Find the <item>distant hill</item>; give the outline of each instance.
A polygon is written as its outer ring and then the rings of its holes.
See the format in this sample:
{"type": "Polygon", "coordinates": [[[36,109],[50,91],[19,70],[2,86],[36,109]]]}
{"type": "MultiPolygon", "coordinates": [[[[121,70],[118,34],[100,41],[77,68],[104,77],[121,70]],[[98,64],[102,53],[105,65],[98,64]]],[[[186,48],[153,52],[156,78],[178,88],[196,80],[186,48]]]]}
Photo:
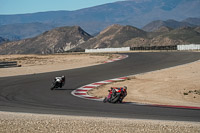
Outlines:
{"type": "Polygon", "coordinates": [[[131,47],[150,46],[168,46],[181,44],[196,43],[200,43],[200,34],[195,30],[199,30],[196,28],[191,28],[187,27],[175,29],[174,30],[168,27],[161,27],[155,32],[146,32],[137,28],[131,26],[113,25],[107,28],[101,32],[100,33],[100,34],[95,37],[92,38],[78,46],[82,48],[82,49],[89,48],[99,48],[118,47],[122,47],[127,46],[131,47]]]}
{"type": "Polygon", "coordinates": [[[0,47],[0,54],[44,54],[61,52],[69,50],[86,41],[90,38],[92,37],[78,26],[74,26],[72,27],[63,27],[54,29],[50,31],[45,32],[42,34],[36,37],[19,41],[10,42],[2,45],[0,47]]]}
{"type": "Polygon", "coordinates": [[[0,37],[0,45],[9,41],[10,40],[0,37]]]}
{"type": "Polygon", "coordinates": [[[10,40],[18,40],[34,37],[48,30],[55,28],[54,26],[47,24],[40,23],[36,22],[32,23],[20,24],[12,24],[8,25],[0,26],[0,36],[6,38],[8,38],[10,40]]]}
{"type": "Polygon", "coordinates": [[[110,25],[114,24],[129,25],[134,26],[138,28],[142,28],[145,25],[153,21],[158,20],[163,20],[172,19],[180,21],[185,19],[189,17],[200,17],[199,12],[200,14],[200,0],[124,0],[126,1],[121,1],[97,6],[73,11],[53,11],[49,12],[31,13],[27,14],[9,15],[0,15],[0,26],[19,23],[32,23],[36,22],[43,23],[55,26],[55,27],[66,26],[78,25],[82,27],[86,31],[91,34],[97,33],[101,31],[110,25]]]}
{"type": "Polygon", "coordinates": [[[198,27],[197,28],[196,26],[195,31],[200,33],[200,26],[198,27]]]}
{"type": "Polygon", "coordinates": [[[200,18],[188,18],[182,21],[183,22],[189,23],[195,25],[200,26],[200,18]]]}
{"type": "Polygon", "coordinates": [[[0,54],[46,54],[57,53],[67,51],[81,50],[89,48],[96,48],[123,47],[130,46],[128,47],[161,46],[169,46],[183,44],[189,44],[193,43],[200,44],[200,27],[184,27],[176,29],[172,29],[168,27],[162,27],[155,32],[147,32],[132,26],[127,25],[125,26],[116,24],[108,27],[99,33],[97,36],[93,37],[87,33],[81,28],[79,26],[65,27],[56,28],[52,30],[45,32],[39,36],[24,40],[5,43],[0,46],[0,54]]]}
{"type": "Polygon", "coordinates": [[[172,19],[165,21],[160,20],[154,21],[144,26],[142,29],[149,32],[156,31],[161,27],[168,27],[174,29],[182,27],[195,27],[196,25],[191,24],[187,22],[181,22],[174,20],[170,20],[172,19]]]}
{"type": "Polygon", "coordinates": [[[196,28],[187,27],[183,27],[178,29],[172,30],[172,31],[165,34],[161,35],[161,37],[167,37],[174,40],[183,40],[181,41],[185,42],[189,44],[192,43],[196,44],[200,44],[200,33],[195,30],[196,28]]]}
{"type": "Polygon", "coordinates": [[[154,32],[160,32],[158,33],[163,32],[170,32],[172,29],[173,31],[173,29],[167,26],[163,26],[159,27],[156,31],[155,29],[154,32]]]}
{"type": "Polygon", "coordinates": [[[148,33],[148,37],[145,38],[141,37],[133,38],[124,43],[124,46],[129,46],[133,47],[140,46],[167,46],[176,45],[185,44],[189,44],[193,43],[200,44],[200,33],[196,31],[199,29],[195,28],[187,27],[182,27],[184,28],[180,28],[164,32],[154,33],[156,32],[150,32],[148,33]]]}
{"type": "Polygon", "coordinates": [[[123,47],[123,43],[126,42],[126,41],[136,37],[146,37],[146,32],[143,31],[137,28],[130,26],[124,26],[116,24],[110,26],[101,32],[96,36],[90,39],[84,43],[78,46],[84,49],[87,48],[101,48],[118,47],[123,47]]]}

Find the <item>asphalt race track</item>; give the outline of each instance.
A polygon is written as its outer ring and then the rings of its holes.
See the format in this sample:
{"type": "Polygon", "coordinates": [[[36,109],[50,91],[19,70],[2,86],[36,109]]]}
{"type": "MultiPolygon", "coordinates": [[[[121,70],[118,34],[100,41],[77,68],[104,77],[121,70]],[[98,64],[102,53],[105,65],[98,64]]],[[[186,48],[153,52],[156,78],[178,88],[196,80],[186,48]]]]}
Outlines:
{"type": "Polygon", "coordinates": [[[200,59],[200,52],[193,53],[187,52],[160,52],[156,53],[128,53],[129,57],[123,60],[105,64],[88,67],[77,69],[39,74],[24,76],[19,76],[4,78],[0,78],[0,111],[21,112],[31,113],[54,114],[69,115],[92,116],[109,117],[130,118],[167,120],[190,121],[200,121],[200,110],[190,109],[171,108],[165,107],[157,107],[137,105],[125,104],[112,104],[89,100],[84,99],[72,96],[71,91],[77,88],[87,84],[108,79],[131,75],[165,68],[183,64],[195,61],[200,59]],[[55,90],[51,91],[50,86],[52,81],[55,76],[60,76],[65,74],[66,78],[66,83],[62,90],[55,90]]]}

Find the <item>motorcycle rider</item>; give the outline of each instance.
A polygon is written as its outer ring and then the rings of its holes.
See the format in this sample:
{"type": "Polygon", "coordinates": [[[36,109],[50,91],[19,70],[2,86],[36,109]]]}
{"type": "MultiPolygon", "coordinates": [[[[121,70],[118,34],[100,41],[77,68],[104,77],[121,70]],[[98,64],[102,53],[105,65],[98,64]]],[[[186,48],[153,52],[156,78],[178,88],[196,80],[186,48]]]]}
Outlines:
{"type": "Polygon", "coordinates": [[[116,87],[111,87],[111,92],[112,90],[113,95],[116,95],[117,92],[120,93],[120,97],[119,102],[121,103],[123,100],[127,95],[127,87],[125,86],[123,87],[118,87],[120,88],[116,87]]]}
{"type": "Polygon", "coordinates": [[[55,77],[54,81],[55,80],[58,84],[59,82],[59,86],[61,89],[63,85],[64,87],[65,81],[65,76],[64,75],[60,77],[55,77]]]}
{"type": "Polygon", "coordinates": [[[127,94],[127,87],[125,86],[121,88],[121,96],[120,101],[121,103],[126,96],[127,94]]]}

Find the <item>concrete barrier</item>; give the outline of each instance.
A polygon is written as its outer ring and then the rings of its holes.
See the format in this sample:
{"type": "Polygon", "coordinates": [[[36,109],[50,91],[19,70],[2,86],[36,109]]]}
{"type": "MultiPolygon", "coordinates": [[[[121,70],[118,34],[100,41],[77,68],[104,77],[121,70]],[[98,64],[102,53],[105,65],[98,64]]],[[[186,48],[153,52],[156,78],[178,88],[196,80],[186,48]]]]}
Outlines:
{"type": "Polygon", "coordinates": [[[177,45],[177,50],[200,50],[200,44],[189,44],[187,45],[177,45]]]}
{"type": "Polygon", "coordinates": [[[86,54],[87,53],[96,52],[119,52],[130,51],[130,47],[124,47],[120,48],[105,48],[91,49],[85,49],[86,54]]]}

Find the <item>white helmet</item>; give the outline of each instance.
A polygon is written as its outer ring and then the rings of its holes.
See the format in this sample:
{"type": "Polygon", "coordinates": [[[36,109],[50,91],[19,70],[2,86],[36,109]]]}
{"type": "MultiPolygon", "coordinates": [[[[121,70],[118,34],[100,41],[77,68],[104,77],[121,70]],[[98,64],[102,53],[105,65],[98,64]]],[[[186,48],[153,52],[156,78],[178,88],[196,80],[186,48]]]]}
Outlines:
{"type": "Polygon", "coordinates": [[[124,89],[127,90],[127,86],[124,86],[124,89]]]}

